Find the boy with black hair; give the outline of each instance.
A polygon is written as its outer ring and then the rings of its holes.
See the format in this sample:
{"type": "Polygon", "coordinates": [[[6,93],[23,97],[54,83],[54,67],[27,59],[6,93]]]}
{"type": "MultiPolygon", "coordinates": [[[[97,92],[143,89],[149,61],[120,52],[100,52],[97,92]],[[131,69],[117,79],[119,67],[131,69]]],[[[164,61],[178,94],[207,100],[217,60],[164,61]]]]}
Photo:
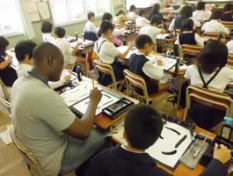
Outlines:
{"type": "Polygon", "coordinates": [[[84,33],[87,32],[91,32],[95,34],[97,34],[98,30],[95,23],[96,18],[95,17],[95,13],[91,12],[89,12],[87,16],[88,20],[85,25],[84,29],[84,33]]]}
{"type": "Polygon", "coordinates": [[[55,44],[61,51],[64,56],[65,64],[65,68],[70,69],[72,69],[74,64],[76,61],[75,57],[74,56],[78,51],[78,49],[80,45],[79,43],[72,49],[69,44],[69,43],[65,37],[65,33],[66,33],[65,29],[62,27],[56,27],[54,31],[55,35],[55,44]]]}
{"type": "MultiPolygon", "coordinates": [[[[147,105],[137,105],[132,109],[128,112],[125,118],[124,129],[124,137],[127,143],[126,145],[119,146],[105,150],[94,158],[87,171],[86,176],[148,176],[171,176],[163,170],[157,167],[155,159],[146,153],[145,154],[145,150],[151,146],[156,142],[159,137],[161,133],[163,128],[163,124],[162,119],[160,115],[156,110],[151,107],[147,105]]],[[[223,146],[215,146],[214,159],[210,164],[202,176],[222,176],[227,174],[227,168],[222,164],[228,161],[231,157],[230,150],[223,146]]]]}
{"type": "Polygon", "coordinates": [[[142,9],[140,9],[138,15],[136,19],[136,26],[138,27],[142,27],[146,26],[150,24],[149,20],[145,18],[144,13],[146,12],[142,9]]]}
{"type": "Polygon", "coordinates": [[[137,11],[136,13],[137,10],[135,5],[131,5],[128,13],[127,14],[128,20],[131,21],[135,21],[135,20],[137,17],[137,11]]]}
{"type": "MultiPolygon", "coordinates": [[[[146,83],[149,96],[150,95],[155,93],[159,90],[158,81],[162,79],[164,75],[163,69],[160,62],[159,61],[157,65],[155,65],[153,61],[150,61],[147,57],[153,50],[154,44],[150,36],[146,35],[139,35],[136,40],[136,46],[138,50],[138,53],[132,54],[129,61],[129,70],[134,73],[143,77],[146,83]]],[[[135,87],[135,91],[136,91],[140,94],[142,94],[142,90],[135,87]]]]}
{"type": "Polygon", "coordinates": [[[49,42],[54,44],[55,40],[52,34],[53,28],[53,24],[51,22],[47,21],[43,21],[42,24],[41,28],[42,36],[44,42],[49,42]]]}

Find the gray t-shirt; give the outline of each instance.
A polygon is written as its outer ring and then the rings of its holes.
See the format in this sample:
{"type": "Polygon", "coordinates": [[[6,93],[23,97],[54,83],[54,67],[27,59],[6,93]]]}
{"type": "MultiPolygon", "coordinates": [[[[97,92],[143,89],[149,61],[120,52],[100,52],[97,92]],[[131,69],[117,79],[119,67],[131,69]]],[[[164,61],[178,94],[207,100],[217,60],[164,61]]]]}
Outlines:
{"type": "Polygon", "coordinates": [[[64,101],[56,92],[51,89],[44,83],[42,81],[30,76],[31,75],[26,75],[18,79],[14,84],[12,90],[11,98],[12,108],[12,114],[15,132],[20,141],[36,155],[40,162],[46,174],[50,176],[58,175],[60,169],[62,157],[67,144],[67,136],[62,131],[68,128],[73,122],[76,117],[69,109],[66,105],[64,101]]]}

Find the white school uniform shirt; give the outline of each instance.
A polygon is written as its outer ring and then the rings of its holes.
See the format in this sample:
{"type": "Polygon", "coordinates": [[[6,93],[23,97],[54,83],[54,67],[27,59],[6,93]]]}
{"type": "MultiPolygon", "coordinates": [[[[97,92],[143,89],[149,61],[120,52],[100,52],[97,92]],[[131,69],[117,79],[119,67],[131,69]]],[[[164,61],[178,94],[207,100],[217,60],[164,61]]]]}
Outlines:
{"type": "MultiPolygon", "coordinates": [[[[32,65],[21,63],[20,62],[17,70],[16,70],[18,78],[22,77],[28,74],[29,71],[31,71],[33,67],[32,66],[32,65]]],[[[63,74],[61,78],[59,81],[55,82],[48,82],[49,86],[53,89],[54,89],[65,84],[66,81],[63,74]]]]}
{"type": "MultiPolygon", "coordinates": [[[[201,37],[196,33],[195,32],[194,36],[196,43],[198,46],[202,46],[203,48],[205,40],[206,39],[204,39],[201,37]]],[[[178,34],[177,36],[177,40],[176,38],[175,44],[180,45],[179,36],[178,34]]],[[[186,32],[182,32],[185,33],[192,33],[192,31],[188,31],[186,32]]]]}
{"type": "Polygon", "coordinates": [[[127,17],[129,21],[135,21],[137,17],[137,14],[134,12],[130,12],[132,11],[128,12],[127,17]]]}
{"type": "Polygon", "coordinates": [[[145,26],[140,29],[139,34],[139,35],[144,34],[149,35],[155,44],[156,44],[156,40],[158,33],[159,35],[162,29],[159,28],[154,26],[148,25],[149,26],[145,26]]]}
{"type": "Polygon", "coordinates": [[[120,53],[120,52],[114,44],[106,38],[102,37],[101,37],[95,42],[94,51],[98,54],[100,58],[104,63],[111,64],[115,61],[115,57],[121,54],[120,53]]]}
{"type": "MultiPolygon", "coordinates": [[[[233,69],[227,67],[223,67],[222,69],[214,79],[208,86],[209,89],[214,90],[219,92],[223,92],[228,84],[232,82],[233,82],[233,69]]],[[[196,65],[192,65],[188,67],[184,77],[189,80],[191,81],[191,85],[201,87],[203,87],[203,83],[200,76],[196,65]]],[[[207,74],[203,73],[203,76],[206,83],[215,73],[215,72],[211,74],[207,74]]]]}
{"type": "Polygon", "coordinates": [[[51,33],[42,33],[42,36],[43,42],[49,42],[50,43],[55,44],[55,39],[52,35],[51,33]]]}
{"type": "Polygon", "coordinates": [[[148,20],[144,17],[138,16],[136,19],[136,25],[137,27],[141,27],[148,26],[150,24],[149,20],[148,20]]]}
{"type": "Polygon", "coordinates": [[[228,51],[231,55],[232,53],[233,55],[233,40],[232,40],[228,42],[227,41],[226,47],[227,45],[228,51]]]}
{"type": "Polygon", "coordinates": [[[98,32],[98,28],[96,27],[95,23],[92,22],[88,20],[85,25],[84,28],[84,32],[90,32],[97,33],[98,32]]]}
{"type": "Polygon", "coordinates": [[[210,19],[211,13],[210,11],[200,10],[195,10],[192,15],[192,19],[199,21],[206,21],[210,19]]]}
{"type": "Polygon", "coordinates": [[[228,35],[229,33],[229,29],[224,26],[224,25],[219,22],[217,21],[219,20],[211,20],[208,22],[204,23],[204,24],[201,29],[201,30],[205,32],[209,32],[222,33],[228,35]]]}
{"type": "MultiPolygon", "coordinates": [[[[176,18],[174,18],[169,26],[168,30],[170,31],[174,31],[175,19],[176,18]]],[[[195,20],[191,18],[189,18],[193,20],[194,24],[194,29],[201,26],[201,23],[200,22],[195,20]]]]}
{"type": "Polygon", "coordinates": [[[72,48],[70,46],[68,41],[66,40],[68,39],[62,38],[57,38],[55,42],[55,44],[61,51],[64,56],[65,65],[74,64],[75,62],[75,58],[72,54],[72,48]]]}

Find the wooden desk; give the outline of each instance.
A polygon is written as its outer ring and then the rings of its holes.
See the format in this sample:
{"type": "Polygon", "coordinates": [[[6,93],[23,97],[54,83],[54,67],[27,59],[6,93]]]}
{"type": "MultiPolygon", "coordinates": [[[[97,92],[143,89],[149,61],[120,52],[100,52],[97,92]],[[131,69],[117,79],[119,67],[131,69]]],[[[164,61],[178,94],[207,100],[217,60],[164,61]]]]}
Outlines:
{"type": "MultiPolygon", "coordinates": [[[[168,168],[161,164],[157,163],[158,167],[162,168],[162,169],[171,174],[173,174],[173,176],[199,176],[199,174],[203,172],[205,168],[201,165],[199,163],[195,169],[191,169],[186,166],[182,163],[180,162],[176,168],[175,169],[175,170],[168,169],[168,168]]],[[[111,136],[112,134],[112,139],[116,142],[120,144],[125,144],[126,142],[122,134],[123,134],[124,127],[123,122],[121,123],[110,131],[111,136]]],[[[213,133],[211,133],[205,130],[200,128],[196,128],[195,131],[195,132],[204,134],[208,134],[210,138],[214,138],[217,136],[213,133]]]]}
{"type": "MultiPolygon", "coordinates": [[[[3,142],[1,138],[0,139],[0,175],[5,176],[31,176],[24,159],[21,153],[16,147],[14,143],[6,144],[3,142]]],[[[11,124],[11,120],[9,116],[1,112],[0,113],[0,132],[3,132],[6,128],[7,126],[11,124]]]]}

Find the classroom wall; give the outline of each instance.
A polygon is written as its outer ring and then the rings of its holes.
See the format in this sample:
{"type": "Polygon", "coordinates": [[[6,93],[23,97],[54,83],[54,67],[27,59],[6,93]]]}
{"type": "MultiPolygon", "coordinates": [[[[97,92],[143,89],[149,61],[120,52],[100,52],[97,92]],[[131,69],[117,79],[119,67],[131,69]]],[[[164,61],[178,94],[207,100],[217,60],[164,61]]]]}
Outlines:
{"type": "MultiPolygon", "coordinates": [[[[81,22],[77,22],[79,23],[70,24],[63,27],[66,29],[66,34],[69,35],[74,35],[75,31],[76,32],[80,35],[79,36],[82,34],[85,23],[85,21],[81,22]]],[[[33,28],[35,32],[36,38],[34,39],[33,40],[38,43],[42,42],[42,38],[40,30],[42,22],[33,22],[33,28]]],[[[125,0],[111,0],[111,11],[114,15],[119,9],[125,8],[123,6],[119,6],[119,4],[124,4],[125,0]]],[[[18,36],[14,36],[8,37],[9,42],[10,40],[10,46],[8,47],[14,47],[15,45],[18,41],[26,39],[24,35],[16,35],[18,36]]],[[[97,23],[101,22],[100,21],[100,17],[98,20],[97,18],[97,23]]],[[[52,21],[52,19],[49,20],[52,21]]]]}

